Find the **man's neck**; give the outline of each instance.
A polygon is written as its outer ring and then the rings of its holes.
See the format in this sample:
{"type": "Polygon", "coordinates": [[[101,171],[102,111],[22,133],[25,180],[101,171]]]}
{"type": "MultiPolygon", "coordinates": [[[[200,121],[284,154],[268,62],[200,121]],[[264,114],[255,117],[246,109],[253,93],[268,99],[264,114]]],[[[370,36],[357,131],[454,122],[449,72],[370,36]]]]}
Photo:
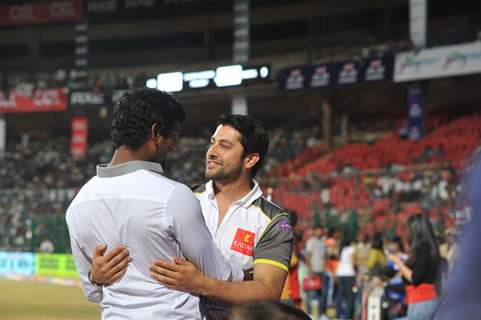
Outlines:
{"type": "Polygon", "coordinates": [[[223,181],[213,181],[213,185],[216,198],[221,198],[225,201],[232,203],[241,199],[247,195],[251,191],[253,187],[253,183],[251,179],[246,177],[240,177],[239,179],[232,181],[227,182],[223,181]]]}
{"type": "Polygon", "coordinates": [[[145,155],[141,147],[140,149],[134,151],[130,149],[123,146],[121,146],[115,150],[114,154],[110,163],[111,166],[119,165],[127,162],[134,161],[150,161],[145,155]]]}

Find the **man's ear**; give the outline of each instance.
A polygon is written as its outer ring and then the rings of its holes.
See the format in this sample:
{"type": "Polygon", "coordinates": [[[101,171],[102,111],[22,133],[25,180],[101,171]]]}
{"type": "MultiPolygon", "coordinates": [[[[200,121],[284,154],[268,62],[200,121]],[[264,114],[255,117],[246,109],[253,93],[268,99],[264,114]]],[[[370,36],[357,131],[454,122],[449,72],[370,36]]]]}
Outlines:
{"type": "Polygon", "coordinates": [[[260,159],[260,155],[257,153],[248,154],[244,161],[244,164],[245,168],[250,169],[252,168],[258,163],[260,159]]]}
{"type": "Polygon", "coordinates": [[[153,123],[150,129],[150,136],[153,140],[157,140],[160,136],[160,129],[158,124],[157,123],[153,123]]]}

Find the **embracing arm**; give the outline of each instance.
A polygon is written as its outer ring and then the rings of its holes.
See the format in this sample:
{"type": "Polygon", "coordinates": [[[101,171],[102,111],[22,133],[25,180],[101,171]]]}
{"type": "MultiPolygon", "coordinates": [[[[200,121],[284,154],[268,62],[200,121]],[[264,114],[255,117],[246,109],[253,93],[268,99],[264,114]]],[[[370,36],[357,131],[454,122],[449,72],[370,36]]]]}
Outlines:
{"type": "Polygon", "coordinates": [[[196,266],[190,262],[179,258],[175,258],[173,263],[162,260],[158,260],[151,267],[151,276],[158,281],[167,287],[172,289],[200,295],[228,304],[242,304],[256,301],[267,300],[279,300],[287,274],[285,270],[273,265],[261,263],[254,265],[254,277],[252,281],[246,281],[228,282],[219,280],[204,276],[196,266]]]}
{"type": "Polygon", "coordinates": [[[288,224],[284,219],[269,228],[256,247],[254,259],[253,281],[233,282],[223,282],[203,275],[195,265],[183,259],[175,258],[174,263],[161,260],[156,261],[151,267],[151,276],[159,282],[172,289],[198,294],[229,304],[240,304],[264,300],[279,300],[286,277],[288,272],[292,249],[292,233],[288,224]]]}
{"type": "Polygon", "coordinates": [[[209,298],[230,304],[242,304],[264,300],[279,300],[285,280],[287,276],[287,272],[277,267],[266,264],[258,264],[254,266],[254,278],[252,281],[232,282],[226,282],[217,280],[210,278],[206,278],[200,287],[199,294],[209,298]]]}
{"type": "Polygon", "coordinates": [[[177,188],[168,201],[166,210],[173,215],[173,234],[179,245],[182,253],[185,258],[193,263],[208,277],[228,281],[242,280],[244,276],[242,269],[231,264],[222,254],[215,244],[213,239],[206,225],[202,214],[200,205],[197,199],[190,189],[182,185],[177,188]]]}

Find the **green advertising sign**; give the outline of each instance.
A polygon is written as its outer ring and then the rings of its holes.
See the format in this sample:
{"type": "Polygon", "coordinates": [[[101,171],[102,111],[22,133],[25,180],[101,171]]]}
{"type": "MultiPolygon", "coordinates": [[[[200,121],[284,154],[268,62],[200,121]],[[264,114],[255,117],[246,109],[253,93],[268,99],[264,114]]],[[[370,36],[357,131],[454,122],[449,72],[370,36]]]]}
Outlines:
{"type": "Polygon", "coordinates": [[[78,277],[74,261],[72,255],[66,254],[45,254],[41,253],[36,255],[35,272],[36,275],[41,276],[59,277],[77,279],[78,277]]]}

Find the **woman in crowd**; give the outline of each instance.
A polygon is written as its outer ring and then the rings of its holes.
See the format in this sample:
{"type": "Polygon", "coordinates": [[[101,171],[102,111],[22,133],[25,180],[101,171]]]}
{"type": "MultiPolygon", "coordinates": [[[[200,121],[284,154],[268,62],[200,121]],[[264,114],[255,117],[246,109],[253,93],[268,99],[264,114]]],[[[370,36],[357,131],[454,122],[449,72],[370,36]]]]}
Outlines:
{"type": "Polygon", "coordinates": [[[440,259],[438,246],[431,222],[425,215],[419,214],[415,214],[409,218],[408,222],[409,230],[408,241],[411,249],[409,259],[404,263],[399,254],[389,254],[389,259],[396,264],[399,269],[401,274],[406,282],[406,299],[408,306],[407,318],[410,320],[424,320],[431,319],[435,311],[438,304],[438,298],[435,286],[436,281],[440,264],[440,259]]]}
{"type": "Polygon", "coordinates": [[[366,265],[369,275],[374,276],[381,276],[385,267],[387,262],[387,258],[384,252],[383,243],[383,237],[381,233],[377,232],[373,235],[371,247],[368,254],[368,259],[366,265]]]}
{"type": "Polygon", "coordinates": [[[338,294],[336,304],[336,311],[338,319],[351,319],[353,313],[354,295],[353,288],[355,284],[356,277],[355,264],[356,266],[355,255],[356,249],[349,233],[344,233],[342,237],[339,252],[339,260],[336,275],[338,286],[338,294]]]}

